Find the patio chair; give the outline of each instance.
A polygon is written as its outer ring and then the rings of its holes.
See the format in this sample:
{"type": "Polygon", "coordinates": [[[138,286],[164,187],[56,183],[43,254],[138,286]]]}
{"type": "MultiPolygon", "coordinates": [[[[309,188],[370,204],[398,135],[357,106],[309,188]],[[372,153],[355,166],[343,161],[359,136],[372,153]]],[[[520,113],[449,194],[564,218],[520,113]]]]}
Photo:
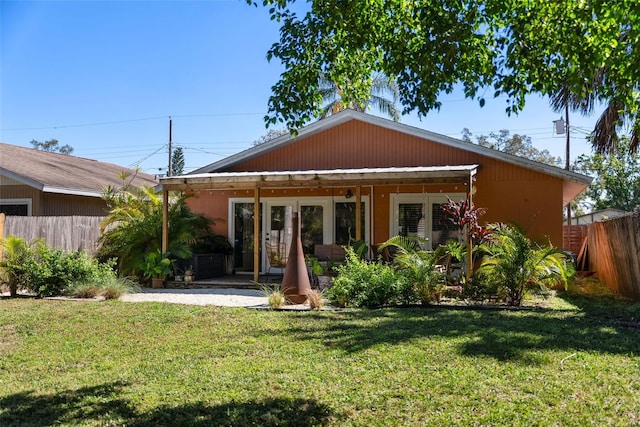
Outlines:
{"type": "Polygon", "coordinates": [[[286,267],[288,256],[286,249],[286,245],[284,242],[280,243],[273,243],[265,242],[265,248],[266,248],[269,265],[267,269],[267,278],[270,274],[270,270],[273,268],[278,268],[282,269],[286,267]]]}

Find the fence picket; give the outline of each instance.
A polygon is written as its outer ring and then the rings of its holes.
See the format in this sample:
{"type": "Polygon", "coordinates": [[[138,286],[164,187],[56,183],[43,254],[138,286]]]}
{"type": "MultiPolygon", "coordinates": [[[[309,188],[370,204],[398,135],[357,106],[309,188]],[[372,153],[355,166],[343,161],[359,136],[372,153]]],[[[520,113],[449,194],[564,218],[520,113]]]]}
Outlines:
{"type": "Polygon", "coordinates": [[[588,254],[590,269],[596,272],[599,279],[611,289],[620,294],[635,300],[640,300],[640,209],[628,215],[593,223],[588,226],[588,254]]]}
{"type": "Polygon", "coordinates": [[[93,255],[97,249],[97,242],[100,236],[100,223],[105,217],[87,216],[6,216],[4,223],[4,233],[0,237],[11,236],[21,237],[27,241],[32,241],[39,238],[43,238],[46,244],[53,248],[69,251],[85,250],[88,254],[93,255]]]}

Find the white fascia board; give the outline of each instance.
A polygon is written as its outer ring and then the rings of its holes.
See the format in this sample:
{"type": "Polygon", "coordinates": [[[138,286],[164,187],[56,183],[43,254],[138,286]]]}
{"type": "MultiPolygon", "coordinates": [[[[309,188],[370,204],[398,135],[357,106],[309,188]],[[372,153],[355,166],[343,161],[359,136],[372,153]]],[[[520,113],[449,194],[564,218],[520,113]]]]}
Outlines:
{"type": "Polygon", "coordinates": [[[0,168],[0,174],[4,176],[22,184],[42,191],[44,187],[44,184],[32,179],[3,168],[0,168]]]}
{"type": "Polygon", "coordinates": [[[42,189],[43,192],[50,193],[72,195],[90,197],[102,197],[103,193],[100,191],[96,191],[79,189],[65,188],[49,186],[44,186],[42,189]]]}

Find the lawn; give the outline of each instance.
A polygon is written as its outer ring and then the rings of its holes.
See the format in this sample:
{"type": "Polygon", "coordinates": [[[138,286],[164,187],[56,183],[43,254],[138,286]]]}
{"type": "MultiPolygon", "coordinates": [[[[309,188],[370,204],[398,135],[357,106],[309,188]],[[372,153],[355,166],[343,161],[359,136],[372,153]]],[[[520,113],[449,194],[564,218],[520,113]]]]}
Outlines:
{"type": "Polygon", "coordinates": [[[83,302],[28,299],[0,300],[0,426],[83,425],[294,426],[521,425],[640,425],[640,306],[607,297],[589,298],[574,296],[557,298],[549,309],[499,309],[456,307],[394,308],[362,310],[292,312],[174,305],[161,303],[83,302]]]}

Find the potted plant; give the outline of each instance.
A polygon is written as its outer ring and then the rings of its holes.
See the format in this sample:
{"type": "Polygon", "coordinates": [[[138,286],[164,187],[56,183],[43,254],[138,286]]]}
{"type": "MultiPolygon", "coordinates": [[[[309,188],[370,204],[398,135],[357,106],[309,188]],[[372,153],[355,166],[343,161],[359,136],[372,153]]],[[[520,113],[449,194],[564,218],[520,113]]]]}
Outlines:
{"type": "Polygon", "coordinates": [[[165,277],[171,273],[171,266],[172,262],[168,253],[161,253],[159,249],[146,255],[143,262],[138,266],[142,272],[144,277],[151,279],[153,288],[163,288],[165,277]]]}
{"type": "Polygon", "coordinates": [[[191,282],[196,279],[195,278],[192,266],[191,266],[185,270],[184,275],[184,281],[187,282],[191,282]]]}

